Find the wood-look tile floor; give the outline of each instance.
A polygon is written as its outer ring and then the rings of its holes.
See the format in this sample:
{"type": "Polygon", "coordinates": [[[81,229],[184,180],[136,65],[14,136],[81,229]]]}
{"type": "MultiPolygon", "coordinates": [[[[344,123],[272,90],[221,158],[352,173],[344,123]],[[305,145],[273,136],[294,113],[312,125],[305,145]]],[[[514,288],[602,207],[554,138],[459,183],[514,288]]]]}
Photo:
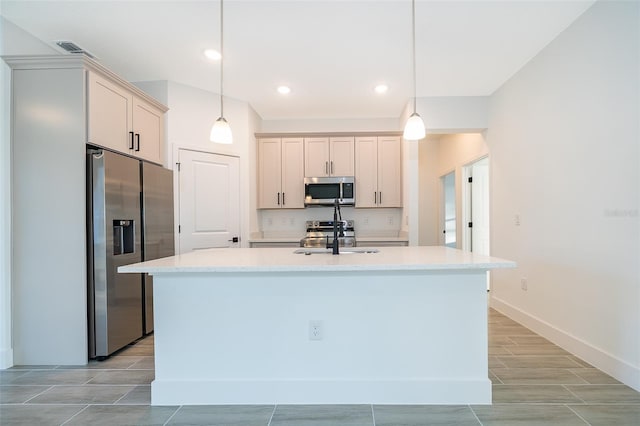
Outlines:
{"type": "Polygon", "coordinates": [[[494,310],[489,311],[489,375],[493,383],[493,404],[484,406],[437,406],[333,405],[191,406],[150,406],[150,384],[154,377],[153,336],[149,336],[103,362],[92,362],[86,366],[19,366],[0,371],[0,425],[158,425],[315,426],[324,425],[333,426],[502,425],[583,425],[604,426],[621,425],[640,426],[640,394],[494,310]]]}

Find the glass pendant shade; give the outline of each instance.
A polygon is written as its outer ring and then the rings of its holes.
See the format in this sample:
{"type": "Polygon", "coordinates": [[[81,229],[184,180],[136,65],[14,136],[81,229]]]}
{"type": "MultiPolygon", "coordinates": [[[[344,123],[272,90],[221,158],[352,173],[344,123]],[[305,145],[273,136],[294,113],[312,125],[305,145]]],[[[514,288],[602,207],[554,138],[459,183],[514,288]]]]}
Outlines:
{"type": "Polygon", "coordinates": [[[215,122],[211,130],[210,136],[210,140],[215,143],[224,144],[233,144],[231,129],[228,123],[224,117],[219,117],[215,122]]]}
{"type": "Polygon", "coordinates": [[[403,135],[404,139],[409,140],[419,140],[424,138],[426,134],[425,125],[422,119],[418,113],[414,112],[409,118],[406,122],[403,135]]]}

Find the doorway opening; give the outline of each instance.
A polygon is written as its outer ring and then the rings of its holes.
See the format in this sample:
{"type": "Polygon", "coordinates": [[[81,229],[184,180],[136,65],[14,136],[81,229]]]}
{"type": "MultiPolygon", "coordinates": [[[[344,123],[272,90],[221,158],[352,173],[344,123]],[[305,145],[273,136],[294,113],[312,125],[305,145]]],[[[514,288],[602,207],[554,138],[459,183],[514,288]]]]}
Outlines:
{"type": "MultiPolygon", "coordinates": [[[[475,161],[464,166],[463,171],[464,183],[462,200],[463,208],[463,222],[466,226],[463,235],[463,249],[478,254],[490,256],[490,228],[489,183],[489,157],[483,157],[475,161]]],[[[487,290],[490,291],[490,273],[487,271],[487,290]]]]}
{"type": "Polygon", "coordinates": [[[457,248],[457,227],[456,223],[457,219],[456,210],[456,192],[455,171],[452,172],[440,177],[442,200],[441,204],[442,208],[441,216],[442,220],[441,226],[442,232],[442,236],[441,245],[453,248],[457,248]]]}

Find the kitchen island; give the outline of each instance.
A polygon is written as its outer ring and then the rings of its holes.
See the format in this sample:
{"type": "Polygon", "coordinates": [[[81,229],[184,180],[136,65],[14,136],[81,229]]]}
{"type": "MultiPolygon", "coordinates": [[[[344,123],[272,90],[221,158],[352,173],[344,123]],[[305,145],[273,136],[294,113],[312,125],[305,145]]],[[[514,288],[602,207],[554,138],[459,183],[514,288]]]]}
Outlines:
{"type": "Polygon", "coordinates": [[[491,269],[516,267],[513,262],[442,247],[381,247],[378,253],[296,254],[292,248],[250,249],[211,249],[120,267],[119,272],[148,272],[154,276],[155,351],[155,379],[152,385],[152,405],[222,404],[491,404],[491,382],[488,377],[486,272],[491,269]]]}

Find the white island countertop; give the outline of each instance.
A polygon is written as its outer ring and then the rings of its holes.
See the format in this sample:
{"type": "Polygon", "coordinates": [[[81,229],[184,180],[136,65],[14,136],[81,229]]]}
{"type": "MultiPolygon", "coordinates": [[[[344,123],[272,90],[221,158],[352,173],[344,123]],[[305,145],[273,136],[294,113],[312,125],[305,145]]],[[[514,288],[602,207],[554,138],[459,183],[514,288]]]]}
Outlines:
{"type": "Polygon", "coordinates": [[[155,379],[151,386],[151,405],[316,404],[490,404],[492,383],[488,375],[487,301],[486,297],[487,269],[515,267],[515,262],[439,246],[376,247],[377,253],[347,253],[335,256],[329,253],[295,254],[296,248],[229,248],[200,250],[186,254],[120,267],[119,272],[152,274],[155,329],[155,379]]]}
{"type": "Polygon", "coordinates": [[[190,253],[119,267],[118,272],[131,273],[145,272],[150,274],[169,273],[218,272],[222,273],[235,272],[303,272],[338,271],[445,270],[487,270],[497,268],[512,268],[516,266],[515,262],[499,258],[484,256],[441,246],[414,246],[412,247],[379,247],[377,253],[344,253],[339,255],[325,254],[296,254],[294,248],[226,248],[199,250],[190,253]]]}

